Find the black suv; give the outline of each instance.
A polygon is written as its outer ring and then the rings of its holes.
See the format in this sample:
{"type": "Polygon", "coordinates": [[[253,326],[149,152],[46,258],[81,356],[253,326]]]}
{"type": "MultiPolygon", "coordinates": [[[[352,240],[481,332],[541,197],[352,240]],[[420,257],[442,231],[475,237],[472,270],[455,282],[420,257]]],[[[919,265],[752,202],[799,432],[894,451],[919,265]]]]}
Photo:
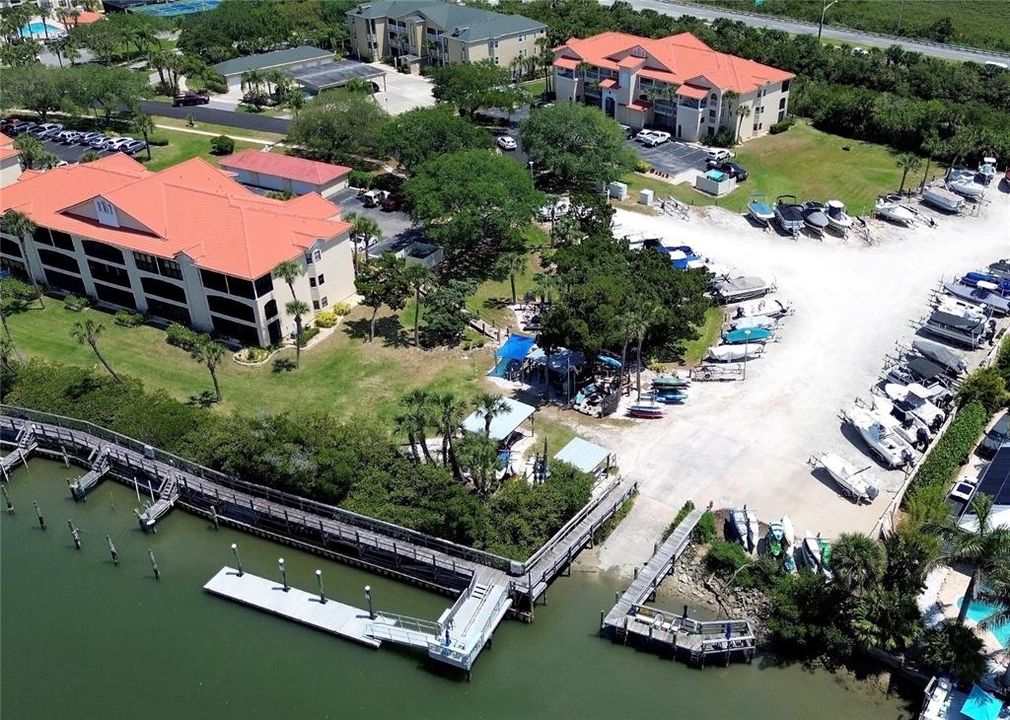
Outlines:
{"type": "Polygon", "coordinates": [[[173,107],[203,105],[210,103],[210,98],[206,95],[191,91],[188,91],[180,95],[175,96],[172,103],[173,107]]]}
{"type": "Polygon", "coordinates": [[[747,171],[742,167],[735,163],[731,162],[709,162],[709,168],[718,170],[734,178],[739,182],[743,182],[747,179],[748,175],[747,171]]]}

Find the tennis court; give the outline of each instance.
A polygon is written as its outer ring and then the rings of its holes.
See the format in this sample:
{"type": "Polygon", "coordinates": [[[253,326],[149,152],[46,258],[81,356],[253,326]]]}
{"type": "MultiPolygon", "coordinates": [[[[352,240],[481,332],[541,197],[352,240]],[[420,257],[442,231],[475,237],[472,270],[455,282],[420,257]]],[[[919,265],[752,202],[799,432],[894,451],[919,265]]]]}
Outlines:
{"type": "Polygon", "coordinates": [[[215,10],[222,0],[173,0],[169,2],[165,2],[131,6],[130,11],[161,17],[173,17],[215,10]]]}

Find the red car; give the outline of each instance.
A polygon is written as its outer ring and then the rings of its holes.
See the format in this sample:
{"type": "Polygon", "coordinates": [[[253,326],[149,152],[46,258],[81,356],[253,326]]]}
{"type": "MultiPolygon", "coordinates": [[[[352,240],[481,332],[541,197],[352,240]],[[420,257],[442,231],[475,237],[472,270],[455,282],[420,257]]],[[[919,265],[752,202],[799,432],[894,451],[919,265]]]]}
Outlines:
{"type": "Polygon", "coordinates": [[[180,95],[175,96],[172,103],[173,107],[202,105],[210,103],[210,98],[206,95],[191,91],[188,91],[180,95]]]}
{"type": "Polygon", "coordinates": [[[401,192],[394,192],[387,196],[380,206],[383,211],[390,212],[400,210],[404,201],[404,194],[401,192]]]}

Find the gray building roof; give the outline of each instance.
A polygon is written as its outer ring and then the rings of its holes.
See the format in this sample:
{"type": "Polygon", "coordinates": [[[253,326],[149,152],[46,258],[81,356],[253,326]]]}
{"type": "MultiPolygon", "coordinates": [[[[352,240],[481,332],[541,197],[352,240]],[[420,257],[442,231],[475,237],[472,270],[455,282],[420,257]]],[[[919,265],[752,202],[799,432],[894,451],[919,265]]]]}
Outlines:
{"type": "Polygon", "coordinates": [[[280,67],[294,63],[328,58],[332,58],[333,52],[309,46],[292,48],[236,58],[212,66],[225,77],[237,75],[253,69],[261,70],[280,67]]]}
{"type": "Polygon", "coordinates": [[[379,0],[361,5],[347,14],[372,19],[387,17],[400,20],[413,15],[420,15],[433,24],[442,28],[448,33],[464,42],[472,42],[509,35],[534,32],[545,29],[545,25],[532,19],[517,15],[507,15],[448,2],[425,0],[379,0]]]}

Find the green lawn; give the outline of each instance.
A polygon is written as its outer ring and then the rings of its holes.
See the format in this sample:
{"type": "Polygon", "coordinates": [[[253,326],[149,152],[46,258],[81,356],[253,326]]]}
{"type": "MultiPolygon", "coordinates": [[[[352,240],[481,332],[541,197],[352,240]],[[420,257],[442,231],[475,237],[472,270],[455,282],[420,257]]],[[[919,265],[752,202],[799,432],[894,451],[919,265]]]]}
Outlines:
{"type": "MultiPolygon", "coordinates": [[[[168,138],[169,144],[165,146],[151,146],[152,159],[147,162],[145,153],[139,153],[135,158],[144,163],[149,170],[161,170],[197,156],[202,157],[212,164],[217,165],[220,157],[211,154],[210,142],[212,138],[208,136],[172,130],[158,129],[154,137],[168,138]]],[[[235,152],[250,148],[262,150],[262,145],[240,141],[235,141],[235,152]]]]}
{"type": "MultiPolygon", "coordinates": [[[[485,351],[471,351],[465,361],[461,350],[418,351],[392,345],[379,336],[370,344],[360,337],[367,309],[358,308],[326,340],[302,354],[301,369],[274,373],[272,360],[262,367],[249,368],[236,365],[229,352],[218,371],[224,397],[220,410],[283,412],[292,410],[327,411],[338,417],[371,413],[390,424],[396,412],[397,399],[405,390],[420,385],[439,391],[452,389],[469,397],[479,390],[479,380],[490,366],[490,354],[485,351]]],[[[116,371],[141,379],[149,389],[161,388],[184,402],[213,387],[206,369],[192,361],[186,352],[166,344],[164,332],[151,327],[124,328],[116,325],[111,315],[91,309],[78,313],[66,310],[62,302],[47,298],[45,310],[32,309],[10,317],[9,323],[17,348],[25,354],[104,371],[88,347],[77,345],[69,335],[74,322],[89,316],[104,326],[98,345],[116,371]]],[[[386,317],[379,325],[388,331],[394,319],[386,317]]],[[[293,348],[274,356],[294,359],[293,348]]]]}
{"type": "Polygon", "coordinates": [[[546,90],[546,78],[539,78],[537,79],[521,83],[521,87],[527,91],[536,99],[540,98],[546,90]]]}
{"type": "Polygon", "coordinates": [[[285,136],[281,134],[246,129],[196,121],[195,120],[191,128],[186,119],[161,117],[153,118],[157,125],[182,128],[186,128],[212,133],[253,138],[274,142],[282,141],[285,136]]]}
{"type": "MultiPolygon", "coordinates": [[[[717,205],[740,213],[744,210],[753,192],[764,192],[771,203],[780,194],[795,194],[800,201],[838,199],[846,203],[850,214],[868,215],[879,195],[899,190],[902,172],[896,165],[897,153],[884,146],[862,142],[822,132],[800,122],[785,133],[765,136],[748,142],[736,148],[733,160],[748,170],[749,178],[730,194],[717,199],[697,191],[686,184],[672,185],[651,177],[631,174],[621,179],[629,184],[632,200],[637,200],[637,190],[643,187],[654,188],[657,198],[671,196],[693,205],[717,205]]],[[[925,166],[909,176],[905,187],[918,186],[925,166]]],[[[931,173],[942,174],[944,168],[934,164],[931,173]]]]}
{"type": "Polygon", "coordinates": [[[724,317],[722,308],[713,307],[706,310],[704,324],[699,329],[699,339],[685,342],[684,365],[693,366],[700,362],[708,348],[715,344],[719,336],[724,317]]]}

